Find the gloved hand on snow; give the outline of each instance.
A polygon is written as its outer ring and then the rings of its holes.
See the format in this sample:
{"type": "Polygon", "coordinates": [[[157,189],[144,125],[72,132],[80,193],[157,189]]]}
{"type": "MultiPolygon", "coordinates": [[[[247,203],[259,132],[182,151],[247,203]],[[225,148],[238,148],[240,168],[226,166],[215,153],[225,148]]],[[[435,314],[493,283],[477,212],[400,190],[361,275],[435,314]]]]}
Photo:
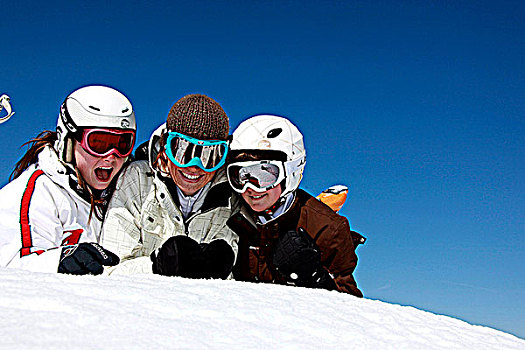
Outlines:
{"type": "Polygon", "coordinates": [[[235,258],[234,252],[231,246],[223,239],[218,239],[206,244],[201,244],[204,258],[204,271],[205,273],[204,278],[217,278],[226,279],[230,274],[232,270],[235,258]]]}
{"type": "Polygon", "coordinates": [[[220,278],[225,279],[230,273],[232,269],[234,260],[234,254],[233,250],[227,242],[221,239],[215,240],[209,243],[200,244],[194,240],[186,236],[179,235],[170,238],[158,249],[150,255],[153,265],[153,273],[168,276],[177,276],[189,278],[220,278]]]}
{"type": "Polygon", "coordinates": [[[88,243],[80,243],[76,245],[68,246],[63,247],[58,268],[58,272],[61,273],[79,275],[84,275],[89,274],[98,275],[103,273],[103,266],[114,266],[118,264],[120,260],[118,256],[94,242],[88,243]]]}
{"type": "Polygon", "coordinates": [[[273,257],[273,263],[277,271],[287,282],[297,286],[313,288],[320,288],[330,290],[336,289],[336,285],[328,271],[321,266],[320,259],[321,255],[318,247],[308,234],[300,227],[298,231],[292,230],[281,235],[275,247],[273,257]]]}

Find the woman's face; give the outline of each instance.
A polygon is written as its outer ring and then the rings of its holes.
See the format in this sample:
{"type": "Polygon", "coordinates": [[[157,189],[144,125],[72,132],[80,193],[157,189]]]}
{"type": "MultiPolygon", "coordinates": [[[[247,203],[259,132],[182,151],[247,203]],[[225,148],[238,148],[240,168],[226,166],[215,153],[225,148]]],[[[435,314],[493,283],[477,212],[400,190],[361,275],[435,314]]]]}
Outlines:
{"type": "Polygon", "coordinates": [[[194,194],[201,189],[212,180],[216,172],[216,171],[211,172],[207,172],[203,170],[196,166],[184,167],[184,168],[176,166],[176,165],[168,159],[168,166],[169,172],[171,177],[175,183],[187,197],[194,194]]]}
{"type": "Polygon", "coordinates": [[[271,189],[264,192],[258,192],[248,187],[245,192],[242,193],[242,197],[252,210],[256,212],[261,212],[272,207],[276,203],[280,196],[282,192],[280,183],[279,185],[271,189]]]}
{"type": "Polygon", "coordinates": [[[97,190],[102,190],[107,188],[113,179],[123,166],[125,159],[113,154],[103,157],[97,157],[90,154],[86,151],[83,148],[77,141],[75,141],[74,148],[75,158],[77,167],[81,175],[88,185],[97,190]]]}

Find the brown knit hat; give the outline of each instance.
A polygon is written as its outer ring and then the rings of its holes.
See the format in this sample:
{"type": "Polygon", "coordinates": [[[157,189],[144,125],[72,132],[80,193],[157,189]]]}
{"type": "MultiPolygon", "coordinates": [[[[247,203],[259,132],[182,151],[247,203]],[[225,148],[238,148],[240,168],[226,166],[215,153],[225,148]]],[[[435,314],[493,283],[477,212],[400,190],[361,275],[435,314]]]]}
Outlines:
{"type": "Polygon", "coordinates": [[[179,99],[172,107],[167,118],[167,130],[174,131],[195,138],[205,140],[227,140],[229,133],[229,121],[227,115],[219,104],[211,98],[207,96],[199,94],[191,94],[179,99]]]}

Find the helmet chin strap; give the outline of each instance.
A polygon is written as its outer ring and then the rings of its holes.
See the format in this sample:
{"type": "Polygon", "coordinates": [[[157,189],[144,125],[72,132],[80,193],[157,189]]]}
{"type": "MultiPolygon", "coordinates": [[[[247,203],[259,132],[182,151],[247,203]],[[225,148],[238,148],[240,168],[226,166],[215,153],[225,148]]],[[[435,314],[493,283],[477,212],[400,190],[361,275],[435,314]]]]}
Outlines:
{"type": "Polygon", "coordinates": [[[261,224],[265,224],[278,218],[287,212],[293,204],[295,198],[294,193],[289,193],[284,196],[280,197],[274,205],[267,209],[262,212],[257,213],[258,217],[258,222],[261,224]]]}
{"type": "Polygon", "coordinates": [[[279,208],[286,202],[286,198],[284,197],[280,197],[276,202],[276,203],[269,208],[263,211],[263,213],[267,215],[271,218],[271,217],[275,212],[278,208],[279,208]]]}
{"type": "Polygon", "coordinates": [[[101,192],[96,194],[89,184],[85,181],[77,167],[74,167],[76,179],[70,179],[77,184],[71,184],[72,189],[73,189],[82,197],[90,202],[91,206],[88,222],[90,222],[94,212],[96,217],[101,220],[103,219],[99,211],[102,206],[105,205],[106,198],[104,198],[104,190],[95,192],[101,192]]]}
{"type": "Polygon", "coordinates": [[[65,150],[64,149],[65,158],[65,162],[74,166],[73,162],[74,160],[74,146],[73,139],[69,137],[67,137],[65,141],[65,146],[64,144],[65,150]]]}

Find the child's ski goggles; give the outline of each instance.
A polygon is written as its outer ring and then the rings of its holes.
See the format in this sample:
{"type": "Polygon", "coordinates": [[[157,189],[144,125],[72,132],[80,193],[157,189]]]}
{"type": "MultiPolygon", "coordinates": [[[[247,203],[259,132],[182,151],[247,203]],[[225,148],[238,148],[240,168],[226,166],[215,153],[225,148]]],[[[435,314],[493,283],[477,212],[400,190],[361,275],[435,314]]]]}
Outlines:
{"type": "Polygon", "coordinates": [[[229,183],[236,192],[243,193],[249,188],[250,188],[258,192],[263,192],[275,187],[283,181],[285,177],[283,162],[266,160],[262,161],[252,161],[232,163],[227,168],[227,175],[229,183]]]}
{"type": "Polygon", "coordinates": [[[178,167],[184,167],[197,166],[208,173],[216,170],[225,164],[229,143],[228,141],[214,140],[201,140],[194,138],[175,132],[169,132],[166,144],[166,153],[169,159],[178,167]]]}
{"type": "Polygon", "coordinates": [[[83,132],[80,144],[87,152],[94,156],[103,157],[113,154],[123,158],[129,156],[132,152],[135,140],[135,131],[131,130],[105,129],[85,129],[83,132]]]}

